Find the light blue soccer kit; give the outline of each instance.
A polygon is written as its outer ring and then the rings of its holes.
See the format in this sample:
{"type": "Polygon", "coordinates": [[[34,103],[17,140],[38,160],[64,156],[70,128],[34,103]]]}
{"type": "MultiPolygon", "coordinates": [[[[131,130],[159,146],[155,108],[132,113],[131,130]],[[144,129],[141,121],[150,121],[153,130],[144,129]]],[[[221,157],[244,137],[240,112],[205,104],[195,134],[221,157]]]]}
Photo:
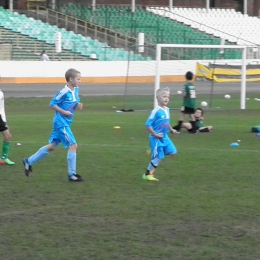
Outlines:
{"type": "MultiPolygon", "coordinates": [[[[53,98],[50,103],[50,106],[57,106],[64,110],[72,112],[72,117],[65,116],[60,113],[56,111],[53,120],[53,129],[49,139],[49,143],[55,142],[56,146],[60,144],[58,143],[62,143],[65,148],[77,143],[76,142],[75,138],[70,128],[70,126],[73,120],[76,107],[80,101],[79,94],[79,88],[75,87],[73,91],[65,84],[65,87],[58,92],[53,98]]],[[[67,158],[68,162],[68,175],[71,176],[76,174],[76,153],[68,150],[67,158]]],[[[32,165],[40,160],[49,154],[48,150],[47,150],[46,146],[43,146],[33,155],[28,158],[29,165],[32,165]]]]}
{"type": "Polygon", "coordinates": [[[170,118],[170,111],[168,107],[164,109],[158,106],[158,107],[154,108],[151,113],[148,119],[147,120],[145,125],[149,127],[152,127],[154,131],[158,134],[162,134],[163,138],[159,139],[150,134],[149,139],[150,143],[151,155],[151,160],[156,159],[154,158],[160,159],[164,159],[165,155],[177,153],[177,150],[175,146],[171,140],[168,135],[169,130],[170,118]]]}
{"type": "Polygon", "coordinates": [[[49,143],[52,143],[54,141],[57,146],[61,141],[65,149],[73,144],[77,144],[74,136],[70,128],[70,126],[73,120],[75,111],[77,105],[80,101],[79,94],[79,88],[77,87],[74,88],[74,91],[70,91],[72,90],[68,87],[66,86],[56,94],[53,98],[50,103],[50,106],[57,106],[66,111],[70,111],[73,115],[69,117],[62,114],[56,111],[53,120],[53,130],[51,134],[49,139],[49,143]]]}

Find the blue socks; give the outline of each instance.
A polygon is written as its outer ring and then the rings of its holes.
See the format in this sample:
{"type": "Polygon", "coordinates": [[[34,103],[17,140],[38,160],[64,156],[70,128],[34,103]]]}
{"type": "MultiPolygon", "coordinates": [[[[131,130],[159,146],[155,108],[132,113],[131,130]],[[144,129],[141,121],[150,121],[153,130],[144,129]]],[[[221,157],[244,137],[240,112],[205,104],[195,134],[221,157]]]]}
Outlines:
{"type": "Polygon", "coordinates": [[[71,176],[76,174],[76,152],[73,152],[69,150],[67,154],[68,168],[68,175],[71,176]]]}
{"type": "MultiPolygon", "coordinates": [[[[69,150],[67,154],[68,170],[68,175],[71,176],[76,174],[76,152],[73,152],[69,150]]],[[[36,163],[43,158],[49,154],[48,150],[47,149],[45,145],[44,147],[42,147],[34,154],[28,158],[29,165],[32,165],[36,163]]]]}
{"type": "Polygon", "coordinates": [[[47,149],[45,145],[44,147],[42,147],[33,155],[28,158],[29,165],[32,165],[40,160],[49,154],[49,151],[48,153],[47,149]]]}

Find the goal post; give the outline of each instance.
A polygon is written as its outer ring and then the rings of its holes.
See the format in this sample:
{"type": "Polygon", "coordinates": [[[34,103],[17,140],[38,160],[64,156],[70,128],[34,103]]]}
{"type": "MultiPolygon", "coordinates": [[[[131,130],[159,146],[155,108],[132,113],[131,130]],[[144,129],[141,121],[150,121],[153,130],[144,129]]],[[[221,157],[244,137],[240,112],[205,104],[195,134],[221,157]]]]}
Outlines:
{"type": "Polygon", "coordinates": [[[175,49],[173,48],[192,49],[216,49],[220,52],[223,50],[237,50],[235,49],[240,50],[242,51],[241,74],[241,78],[240,99],[240,109],[245,109],[246,107],[246,55],[248,46],[230,45],[202,45],[182,44],[157,44],[156,47],[156,54],[155,75],[154,96],[154,107],[158,106],[157,105],[156,92],[160,87],[160,78],[161,76],[160,65],[162,61],[162,49],[165,48],[170,48],[175,49]]]}

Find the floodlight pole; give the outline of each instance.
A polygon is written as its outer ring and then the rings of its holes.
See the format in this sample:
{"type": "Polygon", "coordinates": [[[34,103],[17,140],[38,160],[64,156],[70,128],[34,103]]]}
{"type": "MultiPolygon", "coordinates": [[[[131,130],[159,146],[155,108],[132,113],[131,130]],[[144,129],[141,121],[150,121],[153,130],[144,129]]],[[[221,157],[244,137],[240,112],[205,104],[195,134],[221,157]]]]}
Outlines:
{"type": "Polygon", "coordinates": [[[132,5],[131,12],[134,13],[135,11],[135,0],[132,0],[132,5]]]}
{"type": "Polygon", "coordinates": [[[172,12],[173,4],[173,0],[169,0],[169,8],[170,12],[172,12]]]}
{"type": "Polygon", "coordinates": [[[243,3],[244,7],[243,5],[243,11],[244,15],[247,14],[247,0],[244,0],[243,3]]]}
{"type": "Polygon", "coordinates": [[[52,0],[51,5],[53,10],[57,9],[56,8],[56,0],[52,0]]]}
{"type": "Polygon", "coordinates": [[[13,12],[13,0],[9,0],[9,11],[12,12],[13,12]]]}
{"type": "Polygon", "coordinates": [[[160,74],[159,72],[161,56],[161,45],[157,44],[156,47],[156,65],[155,80],[154,97],[154,108],[158,106],[158,104],[156,96],[156,91],[159,89],[160,85],[160,74]]]}
{"type": "Polygon", "coordinates": [[[206,8],[207,14],[209,12],[210,6],[210,1],[208,0],[206,0],[206,8]]]}
{"type": "Polygon", "coordinates": [[[92,11],[96,11],[96,0],[92,0],[92,11]]]}
{"type": "Polygon", "coordinates": [[[241,80],[241,90],[240,103],[240,107],[241,109],[245,109],[246,107],[245,103],[246,97],[246,52],[247,48],[245,46],[242,51],[242,65],[241,72],[242,70],[241,77],[242,75],[241,80]]]}

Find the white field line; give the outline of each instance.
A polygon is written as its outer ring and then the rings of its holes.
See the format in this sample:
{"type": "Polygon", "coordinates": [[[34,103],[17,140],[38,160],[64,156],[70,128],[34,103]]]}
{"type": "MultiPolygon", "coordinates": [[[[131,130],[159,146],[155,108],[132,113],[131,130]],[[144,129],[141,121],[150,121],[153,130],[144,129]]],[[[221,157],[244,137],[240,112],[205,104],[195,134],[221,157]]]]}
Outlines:
{"type": "MultiPolygon", "coordinates": [[[[121,144],[98,144],[92,143],[94,144],[82,143],[78,143],[79,146],[84,146],[102,148],[123,148],[130,149],[135,148],[148,149],[146,148],[150,145],[129,145],[121,144]]],[[[246,149],[241,149],[241,147],[237,148],[224,148],[226,149],[218,148],[212,148],[194,147],[190,147],[188,148],[183,148],[180,150],[193,150],[200,151],[198,150],[205,151],[213,151],[226,152],[224,151],[231,152],[229,151],[236,152],[246,152],[259,153],[260,150],[246,149]]],[[[27,142],[21,143],[21,147],[24,144],[38,144],[42,145],[47,144],[47,140],[46,143],[40,142],[27,142]]],[[[10,142],[13,143],[17,143],[19,142],[13,141],[10,142]]],[[[61,144],[60,147],[62,147],[61,144]]]]}
{"type": "MultiPolygon", "coordinates": [[[[0,212],[0,216],[4,217],[5,216],[18,215],[22,215],[30,213],[30,212],[33,213],[40,211],[42,211],[54,209],[58,209],[66,207],[65,205],[61,206],[57,205],[54,206],[37,207],[36,207],[24,209],[25,210],[16,210],[12,211],[0,212]]],[[[69,205],[68,206],[69,208],[69,205]]]]}

